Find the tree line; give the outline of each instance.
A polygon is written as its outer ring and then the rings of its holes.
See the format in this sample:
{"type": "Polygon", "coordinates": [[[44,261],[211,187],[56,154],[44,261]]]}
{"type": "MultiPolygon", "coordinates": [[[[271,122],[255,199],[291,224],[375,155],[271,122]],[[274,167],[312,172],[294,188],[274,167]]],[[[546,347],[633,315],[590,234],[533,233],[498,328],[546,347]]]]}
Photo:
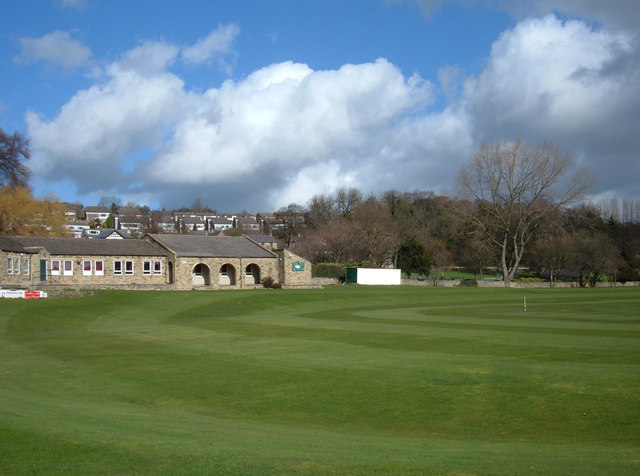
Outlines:
{"type": "Polygon", "coordinates": [[[360,263],[375,267],[394,266],[406,272],[425,275],[449,267],[463,267],[481,278],[484,271],[498,273],[507,285],[524,269],[532,276],[548,278],[552,284],[565,275],[570,275],[582,285],[593,285],[600,279],[635,280],[640,279],[640,223],[622,222],[613,215],[604,220],[598,208],[583,201],[583,194],[594,180],[585,170],[571,173],[569,156],[551,144],[531,145],[517,141],[512,143],[483,145],[461,170],[457,181],[458,189],[455,197],[438,196],[431,192],[401,192],[390,190],[379,196],[364,197],[357,188],[341,189],[334,194],[317,194],[304,206],[292,204],[279,210],[287,225],[280,233],[282,239],[291,245],[295,242],[297,252],[313,262],[360,263]]]}
{"type": "MultiPolygon", "coordinates": [[[[535,276],[548,278],[552,284],[568,272],[583,285],[593,285],[598,279],[640,280],[640,203],[637,199],[607,200],[595,205],[584,202],[584,193],[594,180],[584,171],[572,172],[569,155],[550,143],[534,145],[516,141],[505,144],[497,143],[482,145],[459,173],[455,197],[439,196],[430,191],[402,192],[390,190],[378,196],[365,196],[356,188],[341,188],[334,193],[314,195],[305,205],[291,204],[276,211],[283,225],[272,231],[284,244],[315,263],[359,263],[374,267],[390,266],[426,276],[435,271],[453,266],[465,268],[478,277],[487,271],[499,273],[507,286],[523,269],[535,276]]],[[[17,132],[10,136],[0,129],[0,234],[45,234],[61,236],[65,233],[63,208],[55,197],[35,199],[28,185],[30,173],[26,163],[30,158],[29,141],[17,132]]],[[[120,201],[110,196],[101,198],[101,203],[113,209],[120,201]]],[[[193,206],[204,207],[198,198],[193,206]]]]}

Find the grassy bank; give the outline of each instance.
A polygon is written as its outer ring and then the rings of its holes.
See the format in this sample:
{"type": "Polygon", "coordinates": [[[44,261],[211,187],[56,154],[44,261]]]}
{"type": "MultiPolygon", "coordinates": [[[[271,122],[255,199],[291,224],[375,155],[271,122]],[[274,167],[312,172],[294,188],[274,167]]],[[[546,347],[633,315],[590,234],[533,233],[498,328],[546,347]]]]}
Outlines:
{"type": "Polygon", "coordinates": [[[600,289],[526,290],[527,312],[523,312],[524,291],[511,289],[458,289],[338,286],[320,290],[298,291],[272,290],[219,292],[98,292],[94,296],[33,301],[0,300],[0,381],[0,470],[8,474],[632,474],[640,470],[640,289],[600,289]]]}

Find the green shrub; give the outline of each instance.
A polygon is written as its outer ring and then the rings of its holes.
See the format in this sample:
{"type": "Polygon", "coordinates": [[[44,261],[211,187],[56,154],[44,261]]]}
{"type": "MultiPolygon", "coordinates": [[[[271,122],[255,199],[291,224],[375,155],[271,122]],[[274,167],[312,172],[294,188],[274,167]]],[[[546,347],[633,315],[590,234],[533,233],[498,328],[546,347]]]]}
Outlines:
{"type": "Polygon", "coordinates": [[[338,279],[345,279],[345,266],[341,264],[337,263],[320,263],[313,266],[312,271],[313,277],[329,278],[338,279]]]}

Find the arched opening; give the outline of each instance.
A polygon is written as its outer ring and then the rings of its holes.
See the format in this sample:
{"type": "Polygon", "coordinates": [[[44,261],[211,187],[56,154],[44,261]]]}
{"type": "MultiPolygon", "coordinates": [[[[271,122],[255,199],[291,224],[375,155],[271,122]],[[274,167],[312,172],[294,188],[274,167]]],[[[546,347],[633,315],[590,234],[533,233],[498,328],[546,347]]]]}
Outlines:
{"type": "Polygon", "coordinates": [[[221,266],[219,273],[219,285],[235,285],[236,282],[235,269],[231,264],[225,264],[221,266]]]}
{"type": "Polygon", "coordinates": [[[202,263],[198,263],[193,269],[192,274],[192,282],[193,286],[206,286],[210,285],[210,271],[208,266],[202,263]]]}
{"type": "Polygon", "coordinates": [[[245,283],[249,285],[260,284],[260,269],[258,265],[254,264],[249,264],[245,269],[245,283]]]}

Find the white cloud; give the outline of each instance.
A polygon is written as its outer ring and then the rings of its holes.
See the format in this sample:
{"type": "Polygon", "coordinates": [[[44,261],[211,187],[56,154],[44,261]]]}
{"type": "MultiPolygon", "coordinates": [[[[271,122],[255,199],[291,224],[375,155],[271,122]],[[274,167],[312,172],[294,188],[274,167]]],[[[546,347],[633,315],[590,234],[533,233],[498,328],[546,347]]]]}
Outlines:
{"type": "Polygon", "coordinates": [[[199,40],[193,45],[182,50],[182,57],[186,64],[200,64],[208,62],[215,58],[219,60],[226,70],[229,70],[231,66],[226,63],[221,59],[232,52],[232,47],[233,43],[240,32],[239,27],[233,23],[226,25],[221,25],[207,36],[199,40]]]}
{"type": "Polygon", "coordinates": [[[394,121],[426,104],[430,96],[430,86],[416,77],[405,79],[397,68],[383,59],[375,63],[345,66],[335,71],[312,71],[308,66],[289,62],[269,66],[255,72],[239,84],[228,80],[220,88],[207,91],[199,100],[199,106],[177,125],[175,136],[149,164],[149,172],[158,180],[181,181],[187,183],[227,180],[250,174],[264,166],[281,169],[284,174],[291,168],[295,170],[334,158],[342,162],[356,160],[368,149],[371,139],[393,125],[394,121]]]}
{"type": "Polygon", "coordinates": [[[155,194],[157,204],[178,205],[172,200],[200,196],[216,207],[278,207],[288,200],[304,202],[314,194],[344,186],[360,186],[364,192],[380,192],[392,188],[401,189],[438,188],[442,183],[444,164],[456,165],[470,153],[468,124],[464,116],[448,111],[440,115],[426,115],[425,108],[431,103],[433,86],[417,76],[404,77],[399,69],[384,59],[371,63],[344,66],[337,70],[315,71],[302,63],[284,62],[259,69],[240,82],[228,81],[201,94],[185,91],[182,80],[160,68],[174,56],[158,45],[146,45],[123,55],[122,61],[108,66],[100,83],[75,95],[51,121],[29,112],[27,121],[34,152],[32,162],[35,178],[54,181],[72,177],[81,193],[120,189],[122,195],[155,194]],[[157,52],[158,61],[138,61],[142,52],[157,52]]]}
{"type": "Polygon", "coordinates": [[[147,41],[125,53],[118,63],[118,67],[124,70],[131,70],[143,74],[155,74],[163,71],[171,65],[175,60],[179,52],[179,48],[168,43],[147,41]]]}
{"type": "Polygon", "coordinates": [[[457,69],[443,66],[438,76],[451,104],[443,110],[431,112],[435,86],[416,75],[406,76],[385,58],[365,64],[347,64],[335,70],[316,71],[304,64],[289,61],[266,66],[237,81],[229,80],[204,92],[186,91],[184,80],[167,70],[181,54],[175,45],[147,42],[124,54],[119,61],[104,68],[91,87],[74,95],[55,118],[47,120],[32,112],[27,116],[28,134],[32,139],[34,179],[55,181],[72,178],[81,193],[146,197],[162,206],[183,206],[199,196],[213,208],[275,209],[290,202],[305,203],[313,194],[330,192],[342,186],[358,186],[365,194],[393,189],[407,191],[425,188],[447,193],[460,167],[480,142],[520,138],[532,142],[554,140],[600,176],[599,189],[640,196],[637,125],[640,120],[640,56],[636,39],[631,33],[594,28],[579,20],[563,21],[552,15],[543,18],[522,20],[495,40],[483,73],[465,80],[457,69]]]}
{"type": "Polygon", "coordinates": [[[21,63],[28,63],[40,61],[45,61],[68,68],[81,67],[86,65],[91,56],[91,50],[80,42],[72,38],[68,32],[58,30],[48,34],[40,38],[24,38],[20,39],[21,53],[13,59],[21,63]]]}
{"type": "Polygon", "coordinates": [[[116,63],[109,67],[105,82],[79,92],[63,107],[57,117],[48,121],[33,112],[27,113],[26,121],[33,148],[33,156],[30,165],[36,177],[41,176],[56,180],[72,178],[80,190],[103,187],[107,189],[113,186],[108,180],[121,179],[125,158],[159,147],[173,122],[181,116],[189,101],[183,89],[183,82],[177,77],[168,73],[146,76],[134,71],[123,69],[116,63]]]}
{"type": "Polygon", "coordinates": [[[640,170],[632,158],[640,145],[637,134],[638,114],[640,107],[640,72],[637,45],[630,35],[601,29],[596,30],[577,20],[563,22],[554,16],[550,15],[541,19],[524,20],[505,33],[494,43],[486,69],[478,76],[467,80],[464,89],[465,100],[474,121],[475,137],[480,141],[509,140],[519,137],[532,142],[551,140],[570,151],[582,163],[591,167],[599,178],[599,188],[634,187],[635,177],[640,176],[640,170]],[[623,168],[634,170],[632,174],[619,174],[623,168]]]}

